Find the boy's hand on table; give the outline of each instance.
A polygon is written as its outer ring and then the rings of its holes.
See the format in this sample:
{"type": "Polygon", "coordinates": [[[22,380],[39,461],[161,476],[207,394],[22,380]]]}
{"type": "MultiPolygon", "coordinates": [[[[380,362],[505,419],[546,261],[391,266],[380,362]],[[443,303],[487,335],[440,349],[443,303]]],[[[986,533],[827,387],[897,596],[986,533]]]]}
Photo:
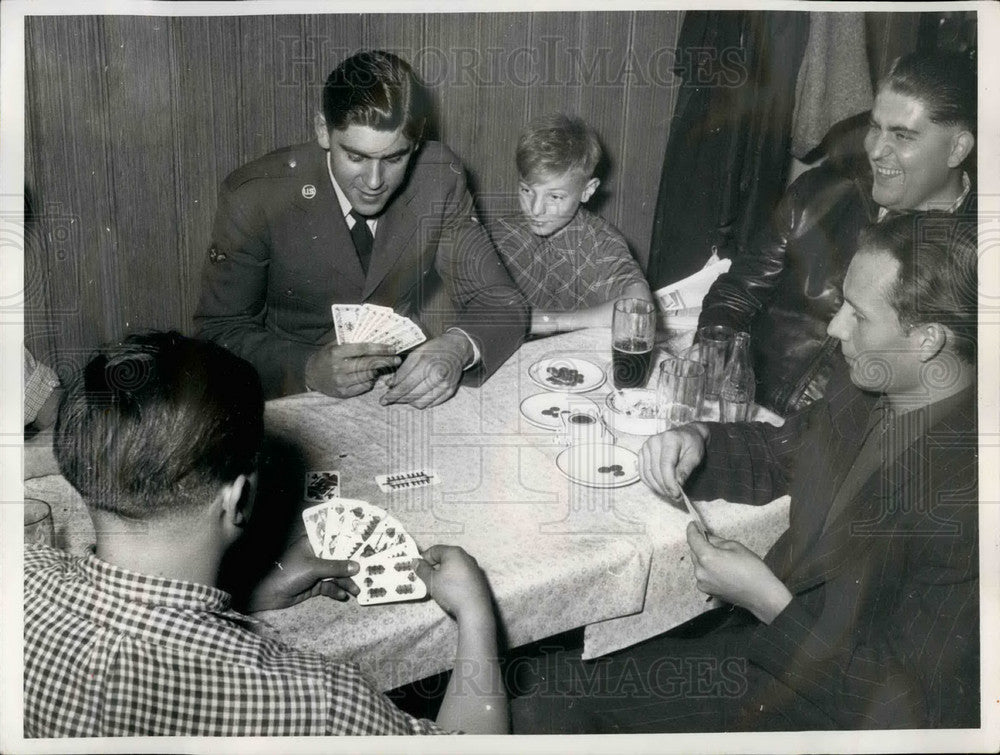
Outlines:
{"type": "Polygon", "coordinates": [[[703,423],[693,422],[648,438],[640,449],[639,458],[639,467],[640,475],[645,484],[655,492],[674,502],[682,502],[681,487],[703,458],[708,431],[703,423]]]}
{"type": "Polygon", "coordinates": [[[323,595],[342,601],[348,600],[349,595],[358,595],[359,589],[350,577],[358,572],[359,566],[355,561],[322,559],[315,556],[305,534],[292,543],[272,569],[255,587],[249,598],[247,610],[251,612],[285,608],[316,596],[323,595]]]}
{"type": "Polygon", "coordinates": [[[422,552],[422,559],[415,559],[415,570],[418,577],[424,581],[432,598],[448,613],[461,623],[466,620],[480,619],[487,616],[492,619],[492,604],[488,584],[485,576],[475,559],[459,546],[435,545],[422,552]]]}
{"type": "Polygon", "coordinates": [[[793,596],[784,584],[758,556],[739,542],[705,534],[694,522],[689,522],[686,533],[698,589],[732,604],[739,605],[749,610],[763,622],[769,624],[787,606],[793,596]]]}
{"type": "Polygon", "coordinates": [[[379,376],[399,366],[402,361],[391,346],[375,343],[355,343],[345,344],[327,343],[312,354],[307,361],[305,371],[305,382],[308,388],[339,398],[351,397],[370,391],[379,376]]]}

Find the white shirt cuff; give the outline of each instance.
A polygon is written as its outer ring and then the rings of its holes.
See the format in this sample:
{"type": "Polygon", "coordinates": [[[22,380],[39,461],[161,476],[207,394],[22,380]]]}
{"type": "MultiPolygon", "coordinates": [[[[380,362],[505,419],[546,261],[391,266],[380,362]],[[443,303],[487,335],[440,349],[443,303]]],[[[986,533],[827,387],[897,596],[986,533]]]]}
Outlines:
{"type": "Polygon", "coordinates": [[[464,371],[476,366],[480,361],[481,356],[480,351],[474,339],[464,330],[458,327],[451,327],[445,332],[455,332],[461,334],[467,338],[472,347],[473,353],[473,358],[468,364],[463,367],[464,371]]]}

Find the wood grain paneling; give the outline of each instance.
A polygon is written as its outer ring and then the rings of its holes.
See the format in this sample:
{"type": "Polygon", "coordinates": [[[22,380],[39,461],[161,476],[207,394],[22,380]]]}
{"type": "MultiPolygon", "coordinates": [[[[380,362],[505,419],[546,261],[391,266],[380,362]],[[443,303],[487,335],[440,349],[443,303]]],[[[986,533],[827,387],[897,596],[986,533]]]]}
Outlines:
{"type": "Polygon", "coordinates": [[[26,341],[39,355],[68,372],[96,345],[137,329],[173,327],[189,333],[219,184],[232,169],[281,145],[313,138],[312,117],[321,104],[322,85],[328,72],[347,55],[365,47],[382,47],[403,55],[431,85],[438,105],[435,130],[463,159],[486,212],[510,206],[517,186],[513,158],[518,132],[533,115],[560,110],[581,115],[598,128],[610,161],[600,210],[624,232],[638,258],[645,260],[661,160],[676,91],[661,61],[659,77],[649,75],[649,61],[659,48],[675,44],[680,12],[349,14],[191,18],[139,17],[28,17],[27,30],[26,187],[38,217],[26,247],[26,341]]]}
{"type": "Polygon", "coordinates": [[[31,18],[26,25],[27,129],[33,141],[25,147],[32,157],[26,165],[25,190],[31,200],[34,217],[29,231],[40,243],[27,251],[38,256],[26,266],[30,276],[25,293],[26,343],[62,375],[81,366],[88,349],[105,338],[111,330],[105,314],[115,300],[113,216],[112,194],[108,161],[110,142],[104,67],[103,23],[100,19],[63,17],[37,23],[31,18]]]}

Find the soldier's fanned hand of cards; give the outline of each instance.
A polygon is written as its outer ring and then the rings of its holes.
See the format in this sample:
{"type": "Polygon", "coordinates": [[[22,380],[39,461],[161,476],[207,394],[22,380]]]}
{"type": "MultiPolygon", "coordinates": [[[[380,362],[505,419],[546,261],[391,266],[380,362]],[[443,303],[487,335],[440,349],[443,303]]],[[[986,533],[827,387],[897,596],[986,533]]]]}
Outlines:
{"type": "Polygon", "coordinates": [[[333,304],[332,311],[337,344],[376,343],[391,347],[396,355],[424,342],[426,338],[418,325],[408,318],[397,314],[390,308],[365,303],[360,305],[350,304],[333,304]]]}

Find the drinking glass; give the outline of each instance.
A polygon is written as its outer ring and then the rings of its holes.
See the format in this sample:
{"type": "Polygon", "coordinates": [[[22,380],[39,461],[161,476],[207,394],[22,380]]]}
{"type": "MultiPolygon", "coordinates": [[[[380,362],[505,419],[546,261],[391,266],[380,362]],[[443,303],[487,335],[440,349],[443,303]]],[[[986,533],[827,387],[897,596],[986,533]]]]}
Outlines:
{"type": "Polygon", "coordinates": [[[695,343],[688,351],[686,355],[689,359],[702,363],[706,369],[705,398],[714,401],[718,396],[730,349],[734,336],[734,332],[729,326],[705,326],[698,329],[695,343]]]}
{"type": "Polygon", "coordinates": [[[668,429],[696,420],[702,409],[706,383],[706,367],[701,363],[681,357],[667,355],[660,365],[657,393],[660,411],[668,429]]]}
{"type": "Polygon", "coordinates": [[[25,498],[24,503],[24,541],[25,545],[43,544],[53,546],[55,542],[54,531],[54,525],[50,506],[47,502],[35,499],[25,498]]]}
{"type": "Polygon", "coordinates": [[[753,398],[745,388],[725,385],[719,394],[720,416],[720,422],[743,422],[749,420],[753,402],[753,398]]]}
{"type": "Polygon", "coordinates": [[[619,299],[614,306],[612,329],[613,358],[612,363],[613,383],[617,389],[643,387],[647,383],[655,334],[656,317],[655,308],[651,302],[641,299],[619,299]]]}

